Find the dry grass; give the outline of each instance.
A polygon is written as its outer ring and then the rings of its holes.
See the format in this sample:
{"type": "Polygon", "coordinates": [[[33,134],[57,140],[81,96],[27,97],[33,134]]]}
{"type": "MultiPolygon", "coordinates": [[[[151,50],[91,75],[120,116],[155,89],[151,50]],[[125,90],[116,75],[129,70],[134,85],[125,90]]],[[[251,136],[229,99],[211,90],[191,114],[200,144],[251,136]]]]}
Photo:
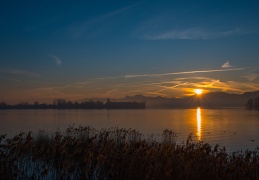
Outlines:
{"type": "Polygon", "coordinates": [[[200,178],[205,179],[259,179],[259,156],[258,151],[239,153],[227,154],[224,148],[219,148],[219,146],[211,147],[209,144],[201,142],[193,142],[190,135],[185,144],[177,145],[175,142],[176,134],[169,130],[165,130],[158,141],[151,136],[146,138],[138,132],[132,129],[122,129],[114,128],[98,130],[90,127],[81,127],[75,128],[71,126],[64,132],[58,131],[52,134],[41,131],[33,137],[32,132],[26,133],[21,133],[10,139],[6,139],[5,135],[0,136],[0,176],[4,179],[26,179],[30,178],[35,179],[196,179],[200,178]]]}

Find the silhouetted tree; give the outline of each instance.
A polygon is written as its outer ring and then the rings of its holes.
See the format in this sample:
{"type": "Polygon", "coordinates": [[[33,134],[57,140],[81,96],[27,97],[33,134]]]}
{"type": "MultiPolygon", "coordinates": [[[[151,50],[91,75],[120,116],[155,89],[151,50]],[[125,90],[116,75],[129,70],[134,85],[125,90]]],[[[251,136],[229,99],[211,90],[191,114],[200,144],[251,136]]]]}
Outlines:
{"type": "Polygon", "coordinates": [[[2,107],[3,106],[4,106],[8,105],[4,102],[1,102],[2,107]]]}
{"type": "Polygon", "coordinates": [[[57,105],[62,105],[66,104],[66,100],[64,99],[57,99],[56,103],[57,101],[57,105]]]}
{"type": "Polygon", "coordinates": [[[94,101],[92,100],[85,102],[80,103],[76,102],[68,101],[64,99],[55,99],[52,104],[48,104],[44,103],[40,104],[37,100],[32,104],[27,103],[29,102],[24,102],[14,105],[8,105],[4,102],[0,102],[0,109],[106,109],[104,108],[113,109],[130,109],[141,108],[141,109],[145,108],[145,103],[131,102],[112,102],[108,99],[107,98],[107,103],[104,103],[100,101],[94,101]]]}
{"type": "Polygon", "coordinates": [[[254,106],[253,99],[251,97],[246,104],[246,107],[250,109],[252,109],[254,106]]]}
{"type": "Polygon", "coordinates": [[[39,104],[38,100],[37,102],[36,100],[34,103],[34,106],[38,106],[39,104]]]}
{"type": "Polygon", "coordinates": [[[256,97],[254,100],[254,108],[259,109],[259,97],[256,97]]]}
{"type": "Polygon", "coordinates": [[[8,106],[5,102],[1,102],[0,105],[0,109],[7,109],[8,107],[8,106]]]}

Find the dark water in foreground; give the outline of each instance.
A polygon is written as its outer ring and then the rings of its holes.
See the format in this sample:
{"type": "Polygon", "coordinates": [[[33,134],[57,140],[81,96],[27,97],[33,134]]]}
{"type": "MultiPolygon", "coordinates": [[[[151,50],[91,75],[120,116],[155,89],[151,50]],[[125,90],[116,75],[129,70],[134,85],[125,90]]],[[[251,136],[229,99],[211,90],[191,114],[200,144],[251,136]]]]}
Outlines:
{"type": "Polygon", "coordinates": [[[89,125],[98,129],[111,127],[128,128],[133,128],[145,134],[161,134],[164,129],[169,129],[179,133],[177,136],[177,142],[181,143],[186,140],[189,134],[193,133],[193,140],[201,140],[209,143],[213,145],[217,143],[222,146],[226,146],[227,151],[235,151],[243,149],[255,150],[258,145],[259,147],[259,111],[251,111],[244,109],[198,109],[157,109],[135,110],[8,110],[0,111],[0,134],[14,135],[22,131],[31,131],[36,132],[40,129],[43,129],[47,131],[54,131],[58,128],[64,130],[70,125],[75,124],[75,127],[79,125],[85,126],[89,125]]]}

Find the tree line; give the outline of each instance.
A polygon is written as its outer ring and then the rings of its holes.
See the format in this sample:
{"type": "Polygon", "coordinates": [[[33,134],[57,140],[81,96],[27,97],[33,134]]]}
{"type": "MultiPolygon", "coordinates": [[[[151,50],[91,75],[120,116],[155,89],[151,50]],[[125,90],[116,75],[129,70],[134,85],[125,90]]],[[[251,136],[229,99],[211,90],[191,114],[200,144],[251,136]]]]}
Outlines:
{"type": "Polygon", "coordinates": [[[85,102],[81,102],[81,103],[74,101],[76,102],[73,102],[69,100],[68,101],[64,99],[55,99],[52,104],[42,103],[38,103],[40,102],[36,101],[32,104],[28,103],[29,102],[19,103],[15,105],[8,105],[8,104],[4,102],[0,102],[0,109],[102,109],[106,108],[105,103],[104,103],[100,101],[92,101],[92,100],[85,102]]]}
{"type": "Polygon", "coordinates": [[[259,109],[259,97],[255,97],[257,98],[250,98],[246,104],[246,107],[249,109],[259,109]]]}
{"type": "Polygon", "coordinates": [[[55,99],[52,104],[42,103],[38,103],[40,102],[36,101],[32,104],[31,104],[27,102],[23,103],[19,103],[15,105],[9,105],[4,102],[0,102],[0,109],[145,109],[145,102],[111,102],[108,97],[107,102],[105,102],[105,103],[101,101],[92,101],[92,100],[84,102],[78,103],[80,102],[73,102],[69,100],[68,101],[64,99],[55,99]]]}

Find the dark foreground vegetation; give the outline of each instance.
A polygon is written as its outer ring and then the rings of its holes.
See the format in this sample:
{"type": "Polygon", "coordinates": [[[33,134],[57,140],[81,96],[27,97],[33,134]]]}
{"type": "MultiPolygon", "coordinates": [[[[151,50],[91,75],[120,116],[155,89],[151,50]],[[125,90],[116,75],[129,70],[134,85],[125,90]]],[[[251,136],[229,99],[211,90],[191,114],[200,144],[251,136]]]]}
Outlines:
{"type": "Polygon", "coordinates": [[[193,142],[190,136],[184,144],[179,145],[175,143],[176,134],[171,131],[165,130],[157,141],[153,136],[145,137],[135,130],[129,129],[119,129],[115,128],[98,130],[90,127],[70,127],[64,132],[47,133],[42,131],[34,135],[32,132],[26,133],[21,133],[8,140],[3,134],[0,139],[0,179],[87,179],[196,179],[200,178],[205,179],[259,179],[259,157],[258,150],[253,152],[249,151],[229,154],[222,148],[217,145],[213,147],[206,143],[200,142],[193,142]]]}

